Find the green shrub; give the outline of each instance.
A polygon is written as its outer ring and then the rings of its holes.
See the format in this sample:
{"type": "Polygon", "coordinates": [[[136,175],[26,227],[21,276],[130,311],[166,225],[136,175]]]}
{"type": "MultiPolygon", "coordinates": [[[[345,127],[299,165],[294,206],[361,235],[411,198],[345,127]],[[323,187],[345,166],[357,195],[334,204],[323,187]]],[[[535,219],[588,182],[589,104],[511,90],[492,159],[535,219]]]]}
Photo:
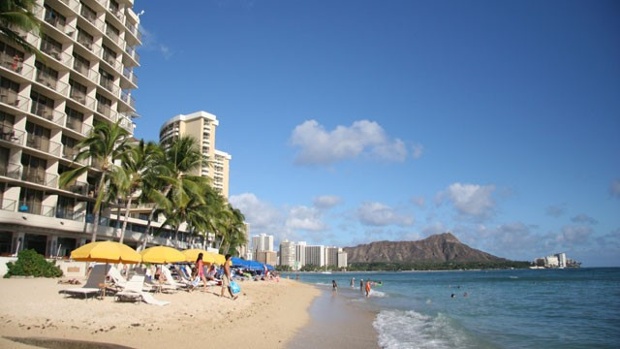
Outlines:
{"type": "Polygon", "coordinates": [[[44,256],[40,255],[34,250],[23,250],[18,253],[18,258],[15,263],[11,262],[7,263],[8,272],[4,276],[4,278],[9,278],[12,276],[23,276],[46,277],[61,277],[63,274],[62,270],[53,262],[49,262],[45,260],[44,256]]]}

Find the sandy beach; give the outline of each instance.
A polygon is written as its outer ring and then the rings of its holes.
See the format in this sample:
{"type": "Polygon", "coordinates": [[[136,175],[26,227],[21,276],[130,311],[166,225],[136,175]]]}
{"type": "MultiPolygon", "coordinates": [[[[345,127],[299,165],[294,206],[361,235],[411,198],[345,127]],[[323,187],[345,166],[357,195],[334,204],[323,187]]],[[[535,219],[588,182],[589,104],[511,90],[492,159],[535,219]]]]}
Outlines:
{"type": "MultiPolygon", "coordinates": [[[[311,323],[309,308],[322,291],[312,286],[288,279],[277,281],[241,281],[242,294],[235,302],[229,298],[219,297],[220,287],[214,287],[206,291],[159,293],[153,295],[159,300],[170,301],[169,305],[159,306],[142,303],[117,302],[112,295],[101,299],[90,299],[68,298],[58,292],[63,289],[81,286],[60,284],[58,279],[32,278],[0,279],[0,348],[27,348],[44,347],[23,344],[7,338],[16,338],[21,342],[29,338],[33,344],[32,338],[65,339],[115,344],[108,347],[153,348],[198,347],[206,345],[210,347],[259,348],[291,348],[291,341],[302,332],[303,328],[311,323]]],[[[67,348],[68,344],[53,346],[48,341],[47,347],[67,348]]],[[[96,347],[74,345],[73,347],[96,347]]]]}
{"type": "Polygon", "coordinates": [[[171,302],[163,307],[141,303],[117,302],[111,294],[103,299],[79,299],[59,294],[60,290],[82,286],[61,284],[59,279],[33,278],[0,279],[0,348],[150,348],[200,347],[267,348],[289,348],[293,349],[338,347],[377,348],[376,333],[372,326],[373,314],[350,306],[333,292],[286,278],[275,281],[245,281],[240,283],[242,289],[241,296],[234,301],[227,297],[219,297],[220,287],[215,286],[205,291],[158,293],[154,294],[155,299],[171,302]]]}

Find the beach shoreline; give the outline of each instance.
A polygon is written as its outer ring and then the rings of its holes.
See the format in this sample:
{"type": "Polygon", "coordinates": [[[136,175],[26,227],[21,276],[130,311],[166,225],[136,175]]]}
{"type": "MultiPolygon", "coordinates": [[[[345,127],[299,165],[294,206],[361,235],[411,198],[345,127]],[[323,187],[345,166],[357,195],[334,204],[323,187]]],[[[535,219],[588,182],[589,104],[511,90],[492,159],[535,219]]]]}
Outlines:
{"type": "Polygon", "coordinates": [[[262,348],[288,348],[292,341],[310,322],[309,308],[313,300],[322,293],[318,288],[292,280],[284,279],[278,281],[241,281],[242,295],[234,301],[227,297],[219,297],[220,287],[213,287],[206,292],[200,290],[191,292],[159,293],[153,295],[159,300],[170,301],[170,305],[160,306],[137,303],[117,302],[112,295],[102,299],[90,299],[68,298],[58,292],[64,289],[82,286],[59,284],[57,279],[33,278],[0,279],[0,347],[21,348],[35,348],[40,347],[12,341],[9,337],[23,340],[37,338],[83,341],[102,343],[133,348],[161,348],[176,347],[180,345],[192,347],[207,344],[211,347],[262,348]]]}

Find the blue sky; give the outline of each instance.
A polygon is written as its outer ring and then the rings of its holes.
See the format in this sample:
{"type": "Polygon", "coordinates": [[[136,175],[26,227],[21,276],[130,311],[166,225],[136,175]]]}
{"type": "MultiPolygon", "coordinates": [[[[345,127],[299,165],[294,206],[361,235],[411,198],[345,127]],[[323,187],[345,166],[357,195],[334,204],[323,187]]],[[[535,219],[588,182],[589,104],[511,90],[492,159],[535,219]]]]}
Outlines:
{"type": "Polygon", "coordinates": [[[616,1],[478,1],[350,0],[178,1],[171,7],[168,2],[135,0],[135,11],[141,14],[144,45],[140,48],[139,89],[134,92],[141,118],[136,120],[136,137],[157,141],[160,124],[173,116],[203,110],[218,116],[217,148],[232,155],[229,201],[244,212],[253,234],[273,234],[277,243],[283,239],[343,247],[383,240],[417,240],[448,230],[469,246],[506,258],[523,261],[563,251],[586,266],[620,266],[620,3],[616,1]]]}

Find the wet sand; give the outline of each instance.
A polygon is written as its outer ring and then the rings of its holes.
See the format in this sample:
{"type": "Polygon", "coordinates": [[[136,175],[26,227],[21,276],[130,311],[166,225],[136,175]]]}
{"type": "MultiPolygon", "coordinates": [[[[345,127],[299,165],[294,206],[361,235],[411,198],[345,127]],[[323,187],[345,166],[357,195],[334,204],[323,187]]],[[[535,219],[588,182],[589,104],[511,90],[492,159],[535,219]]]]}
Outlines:
{"type": "Polygon", "coordinates": [[[330,290],[321,289],[321,294],[315,298],[309,310],[311,320],[290,343],[288,348],[293,349],[339,348],[379,349],[376,331],[372,324],[376,314],[372,311],[350,303],[362,300],[344,296],[330,290]]]}

